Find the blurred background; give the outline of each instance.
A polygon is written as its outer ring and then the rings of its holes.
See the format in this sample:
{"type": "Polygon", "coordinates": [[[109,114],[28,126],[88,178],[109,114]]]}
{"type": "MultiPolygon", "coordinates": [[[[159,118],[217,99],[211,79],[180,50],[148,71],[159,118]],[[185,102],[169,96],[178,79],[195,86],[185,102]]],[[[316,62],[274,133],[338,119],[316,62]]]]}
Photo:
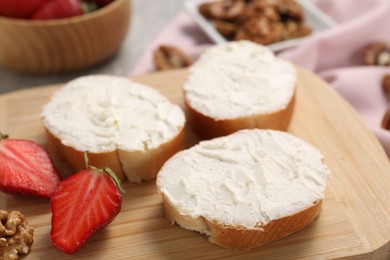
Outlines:
{"type": "Polygon", "coordinates": [[[37,86],[47,85],[66,82],[76,77],[87,74],[101,73],[128,76],[144,49],[157,35],[162,28],[183,8],[183,0],[171,0],[167,1],[151,0],[131,0],[132,9],[131,14],[131,20],[128,33],[122,47],[116,55],[104,63],[94,67],[76,72],[54,75],[47,75],[43,76],[35,75],[30,75],[19,73],[0,67],[0,94],[15,90],[37,86]]]}

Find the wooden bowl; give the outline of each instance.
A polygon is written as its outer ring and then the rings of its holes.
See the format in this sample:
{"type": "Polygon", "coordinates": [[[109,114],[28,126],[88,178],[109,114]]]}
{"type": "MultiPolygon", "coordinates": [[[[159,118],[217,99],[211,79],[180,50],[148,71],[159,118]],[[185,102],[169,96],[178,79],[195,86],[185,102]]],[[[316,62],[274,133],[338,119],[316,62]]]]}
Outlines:
{"type": "Polygon", "coordinates": [[[130,0],[115,0],[107,6],[87,14],[69,18],[54,20],[28,20],[0,17],[0,66],[21,72],[33,74],[51,74],[75,71],[99,64],[115,54],[120,47],[128,31],[131,11],[130,0]]]}

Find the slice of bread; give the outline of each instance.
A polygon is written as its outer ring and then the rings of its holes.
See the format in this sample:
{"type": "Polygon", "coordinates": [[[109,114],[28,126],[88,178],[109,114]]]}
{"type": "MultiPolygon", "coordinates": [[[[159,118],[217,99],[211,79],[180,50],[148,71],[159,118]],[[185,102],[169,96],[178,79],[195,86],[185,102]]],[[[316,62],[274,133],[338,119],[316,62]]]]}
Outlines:
{"type": "Polygon", "coordinates": [[[320,211],[326,188],[326,182],[330,174],[328,169],[323,162],[323,156],[317,148],[294,136],[283,131],[253,129],[255,130],[241,130],[231,135],[201,142],[189,149],[179,152],[167,161],[159,172],[156,183],[159,191],[162,196],[166,216],[172,223],[176,223],[186,229],[196,231],[209,236],[209,241],[225,248],[234,249],[251,249],[291,234],[309,225],[316,217],[320,211]]]}
{"type": "Polygon", "coordinates": [[[248,41],[237,41],[211,47],[190,67],[188,77],[183,86],[183,90],[186,108],[187,118],[190,125],[201,138],[209,138],[226,135],[242,129],[262,128],[264,129],[287,130],[293,113],[297,78],[296,68],[289,62],[275,57],[273,53],[265,47],[248,41]]]}
{"type": "Polygon", "coordinates": [[[184,114],[180,107],[171,103],[156,90],[152,88],[133,82],[126,78],[122,77],[103,75],[91,75],[78,78],[70,82],[54,94],[49,102],[44,107],[42,113],[42,121],[47,134],[48,149],[57,164],[69,163],[72,173],[85,167],[84,152],[88,151],[90,165],[98,167],[111,167],[122,181],[126,176],[130,182],[138,182],[155,179],[157,172],[168,158],[178,151],[184,148],[184,130],[185,119],[184,114]]]}

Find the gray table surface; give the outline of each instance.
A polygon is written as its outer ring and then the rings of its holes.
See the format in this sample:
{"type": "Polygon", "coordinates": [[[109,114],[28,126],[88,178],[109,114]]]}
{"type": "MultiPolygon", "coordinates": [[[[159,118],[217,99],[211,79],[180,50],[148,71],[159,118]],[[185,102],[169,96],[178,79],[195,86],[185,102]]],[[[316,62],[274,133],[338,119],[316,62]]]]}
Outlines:
{"type": "Polygon", "coordinates": [[[35,86],[50,85],[50,84],[63,83],[82,75],[98,73],[102,73],[125,76],[129,75],[144,49],[148,45],[176,14],[183,9],[183,0],[131,0],[132,4],[132,19],[128,34],[121,49],[113,58],[106,62],[93,68],[77,72],[53,76],[37,76],[21,74],[0,67],[0,95],[8,92],[25,88],[31,88],[35,86]]]}

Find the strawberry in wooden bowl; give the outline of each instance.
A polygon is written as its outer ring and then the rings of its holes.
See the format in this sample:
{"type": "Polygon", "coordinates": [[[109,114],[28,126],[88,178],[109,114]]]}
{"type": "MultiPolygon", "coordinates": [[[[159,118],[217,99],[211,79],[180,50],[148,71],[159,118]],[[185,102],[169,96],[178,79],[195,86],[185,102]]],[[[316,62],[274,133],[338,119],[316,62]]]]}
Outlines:
{"type": "Polygon", "coordinates": [[[120,48],[128,32],[131,13],[130,0],[0,0],[0,66],[21,72],[33,74],[50,74],[81,70],[103,62],[115,54],[120,48]]]}

